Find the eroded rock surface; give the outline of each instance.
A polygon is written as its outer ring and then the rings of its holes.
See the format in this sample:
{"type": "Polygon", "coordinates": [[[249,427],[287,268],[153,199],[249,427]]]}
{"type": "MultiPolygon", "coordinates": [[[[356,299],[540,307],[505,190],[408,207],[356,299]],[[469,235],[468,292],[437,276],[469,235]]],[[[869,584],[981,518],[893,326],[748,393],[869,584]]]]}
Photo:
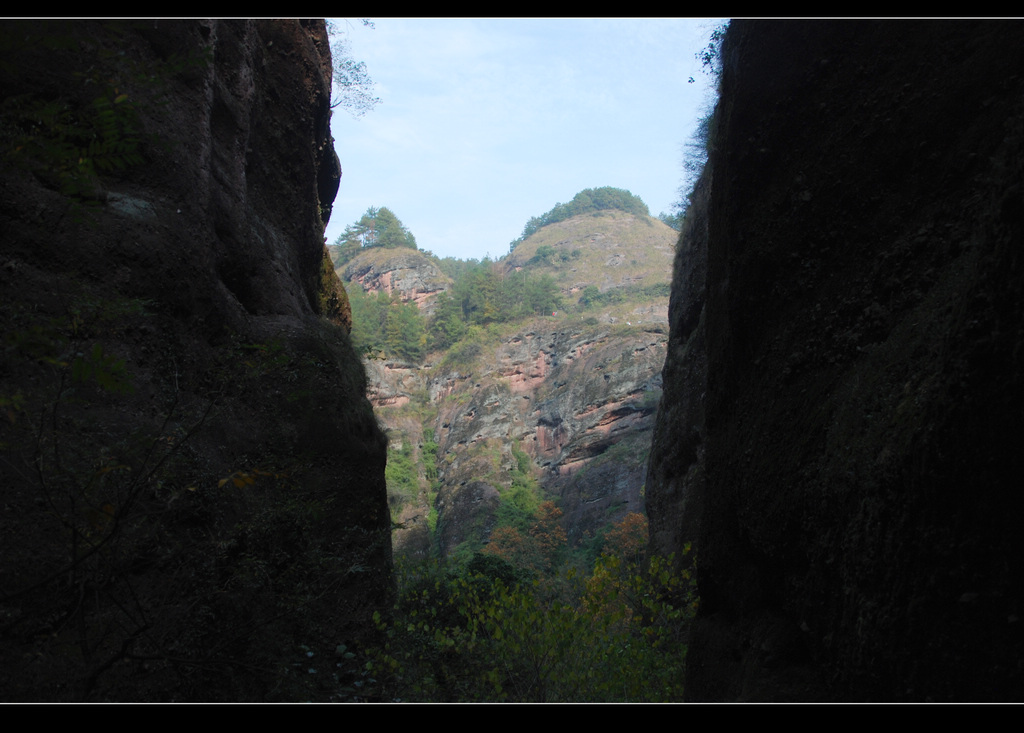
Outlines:
{"type": "MultiPolygon", "coordinates": [[[[648,438],[661,388],[659,369],[665,357],[665,327],[652,324],[649,331],[611,333],[592,328],[554,331],[530,330],[505,339],[479,361],[489,366],[471,377],[440,377],[448,396],[439,402],[437,441],[445,459],[439,470],[443,485],[438,505],[460,515],[479,509],[470,525],[494,521],[489,506],[475,497],[480,492],[465,494],[464,486],[488,482],[495,487],[508,485],[510,469],[516,465],[510,446],[515,445],[533,458],[542,471],[541,482],[547,491],[558,496],[572,542],[604,525],[609,515],[640,510],[648,438]],[[600,467],[613,462],[617,468],[600,467]]],[[[450,550],[461,540],[440,528],[439,546],[450,550]]]]}
{"type": "Polygon", "coordinates": [[[368,295],[383,292],[399,297],[403,302],[414,302],[427,316],[433,312],[434,297],[451,286],[450,278],[443,274],[428,256],[414,250],[378,248],[369,248],[359,254],[341,270],[341,277],[346,282],[360,285],[368,295]]]}

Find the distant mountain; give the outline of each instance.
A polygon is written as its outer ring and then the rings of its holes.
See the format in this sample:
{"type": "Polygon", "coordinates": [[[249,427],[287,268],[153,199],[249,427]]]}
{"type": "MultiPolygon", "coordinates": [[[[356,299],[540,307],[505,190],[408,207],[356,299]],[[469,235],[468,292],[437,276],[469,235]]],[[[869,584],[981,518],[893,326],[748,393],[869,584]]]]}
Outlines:
{"type": "Polygon", "coordinates": [[[595,286],[601,293],[613,288],[633,288],[670,283],[675,241],[679,234],[659,220],[643,215],[636,215],[615,210],[604,210],[578,216],[546,226],[525,240],[501,261],[508,270],[525,269],[552,273],[566,294],[574,295],[576,301],[587,286],[595,286]]]}
{"type": "MultiPolygon", "coordinates": [[[[419,555],[430,553],[463,560],[484,546],[493,531],[552,497],[563,511],[563,526],[577,552],[595,551],[605,528],[631,511],[643,511],[642,486],[666,348],[668,291],[677,232],[647,214],[608,209],[578,215],[540,227],[497,262],[483,264],[488,276],[479,286],[512,291],[549,277],[556,284],[563,306],[547,314],[466,327],[454,342],[414,363],[401,356],[366,359],[370,398],[390,437],[388,478],[396,551],[419,555]]],[[[440,295],[469,298],[466,288],[442,273],[442,263],[431,255],[407,249],[370,248],[349,260],[338,272],[350,292],[389,293],[389,310],[414,302],[421,310],[428,331],[440,295]]]]}

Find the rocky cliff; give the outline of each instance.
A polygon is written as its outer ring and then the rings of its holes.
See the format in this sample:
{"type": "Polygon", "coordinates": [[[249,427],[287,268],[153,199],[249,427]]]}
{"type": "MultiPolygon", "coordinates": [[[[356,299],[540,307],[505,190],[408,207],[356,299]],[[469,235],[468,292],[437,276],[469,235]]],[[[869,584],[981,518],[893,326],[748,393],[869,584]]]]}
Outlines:
{"type": "Polygon", "coordinates": [[[438,547],[449,554],[463,541],[487,537],[494,521],[492,505],[511,482],[510,472],[516,465],[513,446],[532,457],[542,487],[559,501],[570,542],[576,542],[627,512],[642,510],[641,490],[649,436],[661,387],[658,371],[664,360],[665,329],[652,323],[647,330],[611,332],[595,327],[555,331],[538,328],[507,336],[481,354],[479,371],[469,376],[449,375],[439,393],[436,439],[444,459],[440,466],[438,547]]]}
{"type": "Polygon", "coordinates": [[[687,695],[696,700],[1019,700],[1024,689],[1022,517],[1020,421],[1024,411],[1021,356],[1024,339],[1022,148],[1024,141],[1024,28],[1017,22],[735,22],[726,37],[712,161],[677,255],[663,405],[647,487],[655,548],[667,552],[696,537],[701,605],[687,660],[687,695]]]}
{"type": "Polygon", "coordinates": [[[335,649],[361,639],[391,594],[389,521],[383,477],[386,445],[365,395],[365,373],[347,338],[348,306],[324,247],[323,228],[341,175],[330,135],[330,51],[323,21],[160,21],[3,23],[3,169],[0,175],[4,352],[0,389],[4,428],[0,474],[4,492],[0,688],[8,700],[236,700],[315,699],[337,689],[335,649]]]}
{"type": "Polygon", "coordinates": [[[434,296],[450,287],[451,279],[442,273],[432,258],[416,250],[377,248],[371,248],[362,252],[342,268],[339,275],[344,282],[360,286],[367,294],[386,293],[396,295],[406,302],[414,302],[426,315],[433,312],[434,296]]]}

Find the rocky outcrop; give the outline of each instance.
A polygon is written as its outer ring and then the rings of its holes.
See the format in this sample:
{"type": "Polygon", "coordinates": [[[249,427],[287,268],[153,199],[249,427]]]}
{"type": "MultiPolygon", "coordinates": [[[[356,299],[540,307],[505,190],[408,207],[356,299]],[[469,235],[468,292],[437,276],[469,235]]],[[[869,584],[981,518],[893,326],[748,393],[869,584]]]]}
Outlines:
{"type": "Polygon", "coordinates": [[[386,443],[365,397],[365,373],[347,338],[348,302],[326,255],[322,229],[340,173],[330,136],[330,53],[323,21],[148,21],[3,24],[4,162],[0,178],[4,352],[0,389],[5,425],[0,472],[5,508],[0,523],[5,559],[0,586],[0,688],[7,700],[224,700],[327,699],[338,684],[306,671],[315,657],[329,676],[338,644],[356,642],[372,630],[371,614],[391,602],[390,537],[383,471],[386,443]]]}
{"type": "Polygon", "coordinates": [[[368,381],[367,396],[375,408],[403,407],[409,405],[414,396],[426,390],[427,370],[415,364],[374,359],[363,359],[368,381]]]}
{"type": "Polygon", "coordinates": [[[392,249],[377,247],[367,249],[359,254],[339,272],[343,281],[361,286],[365,292],[372,294],[383,292],[400,297],[403,302],[414,302],[427,316],[433,312],[433,302],[437,294],[449,288],[452,282],[434,263],[431,257],[412,249],[392,249]]]}
{"type": "Polygon", "coordinates": [[[1024,689],[1022,518],[1020,418],[1024,411],[1024,281],[1021,277],[1024,62],[1020,23],[734,22],[726,40],[706,209],[702,204],[677,261],[663,407],[648,486],[655,542],[667,550],[697,532],[700,607],[687,658],[687,695],[696,700],[1019,700],[1024,689]],[[706,260],[700,233],[707,227],[706,260]]]}

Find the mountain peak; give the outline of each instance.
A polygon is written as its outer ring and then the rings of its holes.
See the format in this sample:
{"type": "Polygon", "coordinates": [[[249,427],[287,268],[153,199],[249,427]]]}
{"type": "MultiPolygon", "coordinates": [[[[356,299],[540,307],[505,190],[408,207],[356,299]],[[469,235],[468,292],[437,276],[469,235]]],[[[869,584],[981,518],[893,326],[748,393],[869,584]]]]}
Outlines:
{"type": "Polygon", "coordinates": [[[524,270],[550,273],[565,293],[575,293],[594,285],[602,292],[620,287],[647,287],[670,282],[677,232],[660,221],[644,214],[635,214],[613,209],[606,209],[578,215],[542,227],[519,244],[504,260],[507,270],[524,270]]]}

